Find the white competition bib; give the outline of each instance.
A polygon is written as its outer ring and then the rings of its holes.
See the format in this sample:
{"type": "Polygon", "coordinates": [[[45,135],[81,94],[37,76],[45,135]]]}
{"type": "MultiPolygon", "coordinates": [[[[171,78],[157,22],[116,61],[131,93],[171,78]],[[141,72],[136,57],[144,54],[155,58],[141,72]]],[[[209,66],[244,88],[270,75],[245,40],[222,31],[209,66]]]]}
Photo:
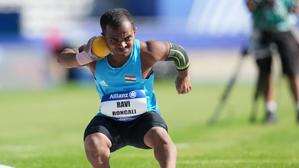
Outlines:
{"type": "Polygon", "coordinates": [[[137,117],[146,112],[147,112],[147,102],[145,92],[144,90],[135,90],[131,91],[117,92],[103,96],[101,102],[101,113],[119,121],[126,121],[124,122],[130,121],[137,118],[137,117]]]}

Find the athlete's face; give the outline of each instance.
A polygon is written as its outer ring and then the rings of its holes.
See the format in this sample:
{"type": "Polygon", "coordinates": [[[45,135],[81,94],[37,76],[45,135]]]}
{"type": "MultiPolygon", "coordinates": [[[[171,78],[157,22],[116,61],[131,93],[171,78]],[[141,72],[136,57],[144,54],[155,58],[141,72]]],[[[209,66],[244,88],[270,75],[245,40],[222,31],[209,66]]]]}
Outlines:
{"type": "Polygon", "coordinates": [[[119,58],[125,58],[130,56],[134,44],[135,36],[135,35],[137,28],[134,28],[130,22],[126,20],[127,21],[122,22],[122,25],[117,29],[112,28],[110,25],[107,25],[105,34],[103,34],[105,38],[106,42],[107,45],[110,50],[112,55],[114,55],[119,58]]]}

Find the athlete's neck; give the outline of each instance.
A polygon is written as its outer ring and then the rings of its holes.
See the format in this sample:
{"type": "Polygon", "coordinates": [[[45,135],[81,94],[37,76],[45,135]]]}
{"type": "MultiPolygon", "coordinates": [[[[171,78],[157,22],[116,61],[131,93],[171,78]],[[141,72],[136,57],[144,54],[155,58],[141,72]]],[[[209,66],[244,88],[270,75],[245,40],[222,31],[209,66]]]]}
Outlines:
{"type": "Polygon", "coordinates": [[[122,67],[127,61],[130,57],[127,57],[121,58],[114,55],[111,55],[111,54],[107,56],[108,63],[111,64],[109,65],[115,68],[118,67],[122,67]]]}

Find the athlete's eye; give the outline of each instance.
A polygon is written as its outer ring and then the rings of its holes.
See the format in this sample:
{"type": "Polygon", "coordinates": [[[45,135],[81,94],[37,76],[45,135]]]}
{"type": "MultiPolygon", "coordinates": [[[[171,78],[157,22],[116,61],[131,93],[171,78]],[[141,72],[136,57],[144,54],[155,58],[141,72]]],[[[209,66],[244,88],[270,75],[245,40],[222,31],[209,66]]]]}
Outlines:
{"type": "Polygon", "coordinates": [[[110,42],[114,43],[117,42],[117,39],[110,39],[110,42]]]}
{"type": "Polygon", "coordinates": [[[125,41],[130,41],[131,37],[131,36],[127,37],[126,36],[125,41]]]}

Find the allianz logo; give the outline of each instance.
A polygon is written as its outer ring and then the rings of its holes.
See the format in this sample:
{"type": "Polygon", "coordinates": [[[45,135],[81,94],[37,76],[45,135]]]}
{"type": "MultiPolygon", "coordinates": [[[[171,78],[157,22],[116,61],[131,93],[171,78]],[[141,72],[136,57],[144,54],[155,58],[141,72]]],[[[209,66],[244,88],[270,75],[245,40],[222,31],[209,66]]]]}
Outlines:
{"type": "Polygon", "coordinates": [[[137,95],[138,94],[134,91],[132,91],[128,93],[121,93],[123,94],[115,93],[111,94],[109,98],[110,99],[125,98],[132,98],[132,99],[136,97],[137,95]]]}

